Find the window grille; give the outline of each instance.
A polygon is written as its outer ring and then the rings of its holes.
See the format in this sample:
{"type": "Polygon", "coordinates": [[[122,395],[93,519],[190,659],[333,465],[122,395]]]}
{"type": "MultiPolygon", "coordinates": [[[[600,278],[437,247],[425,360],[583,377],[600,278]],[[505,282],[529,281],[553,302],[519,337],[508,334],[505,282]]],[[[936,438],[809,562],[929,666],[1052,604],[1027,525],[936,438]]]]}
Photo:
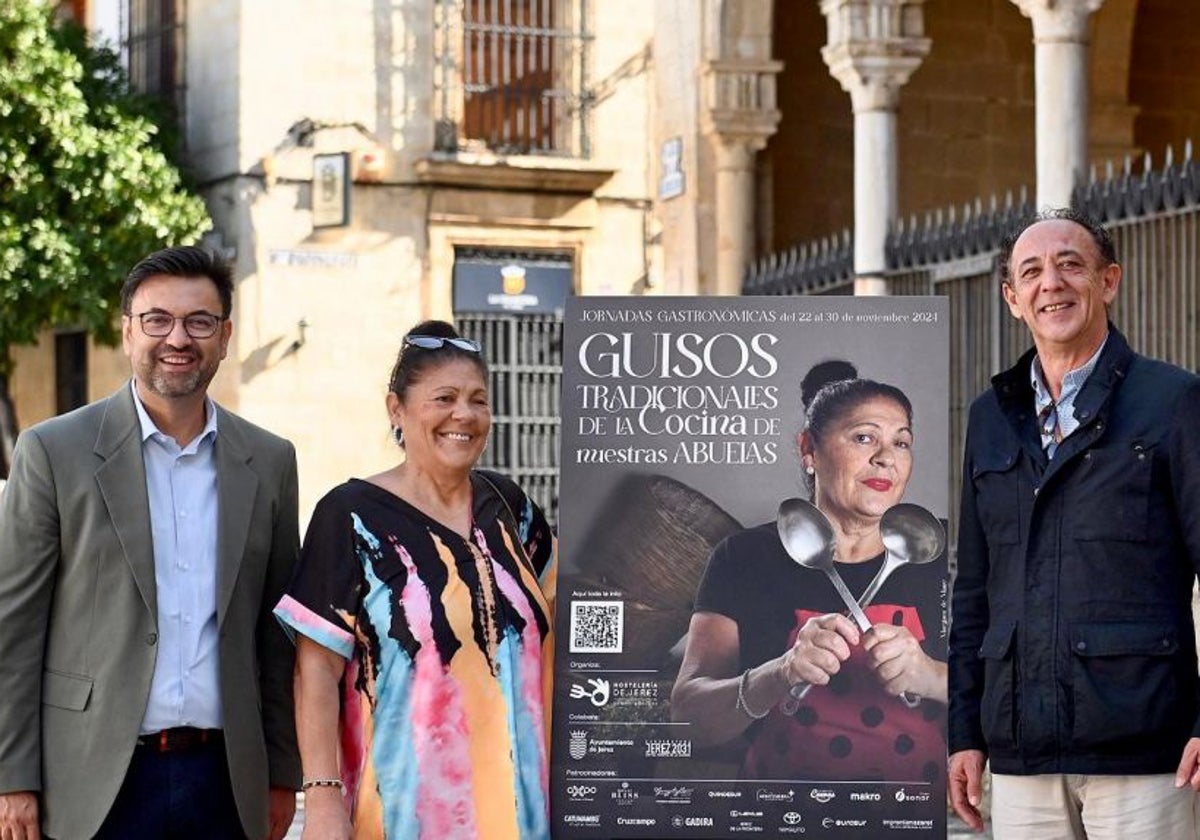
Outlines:
{"type": "Polygon", "coordinates": [[[589,157],[588,115],[591,97],[587,89],[590,36],[587,28],[588,0],[437,0],[435,26],[435,149],[445,152],[490,150],[497,153],[589,157]]]}
{"type": "MultiPolygon", "coordinates": [[[[504,473],[517,482],[544,510],[552,526],[557,524],[561,427],[561,386],[563,363],[563,320],[561,312],[455,311],[455,322],[460,334],[480,342],[489,370],[489,393],[492,410],[492,433],[478,465],[504,473]]],[[[574,260],[570,254],[554,252],[526,252],[463,248],[456,251],[456,260],[495,260],[497,265],[507,262],[571,268],[574,260]]]]}
{"type": "Polygon", "coordinates": [[[120,7],[121,50],[132,87],[139,92],[159,96],[171,107],[181,124],[184,116],[186,82],[185,69],[186,0],[126,0],[120,7]]]}

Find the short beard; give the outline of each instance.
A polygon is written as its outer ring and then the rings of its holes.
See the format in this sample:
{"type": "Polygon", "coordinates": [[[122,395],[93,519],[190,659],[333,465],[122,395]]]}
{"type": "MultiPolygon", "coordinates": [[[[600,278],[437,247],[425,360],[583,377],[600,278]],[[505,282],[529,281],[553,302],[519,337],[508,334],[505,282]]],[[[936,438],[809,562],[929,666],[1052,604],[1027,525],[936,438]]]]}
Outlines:
{"type": "Polygon", "coordinates": [[[190,396],[205,390],[215,374],[215,369],[198,368],[183,376],[168,374],[160,369],[153,361],[143,372],[142,380],[150,392],[165,398],[180,398],[190,396]]]}

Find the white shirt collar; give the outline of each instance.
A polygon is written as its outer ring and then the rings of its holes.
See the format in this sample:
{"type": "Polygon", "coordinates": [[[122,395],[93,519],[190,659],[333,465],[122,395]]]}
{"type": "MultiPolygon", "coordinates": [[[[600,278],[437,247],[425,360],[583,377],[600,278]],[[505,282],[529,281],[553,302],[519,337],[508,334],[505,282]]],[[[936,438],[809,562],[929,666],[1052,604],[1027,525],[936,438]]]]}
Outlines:
{"type": "MultiPolygon", "coordinates": [[[[136,380],[131,378],[130,385],[139,421],[142,441],[144,442],[156,434],[163,434],[148,413],[138,393],[136,380]]],[[[195,442],[201,441],[210,435],[215,436],[217,432],[217,417],[213,400],[206,395],[204,403],[206,418],[206,423],[202,431],[196,438],[195,442]]]]}

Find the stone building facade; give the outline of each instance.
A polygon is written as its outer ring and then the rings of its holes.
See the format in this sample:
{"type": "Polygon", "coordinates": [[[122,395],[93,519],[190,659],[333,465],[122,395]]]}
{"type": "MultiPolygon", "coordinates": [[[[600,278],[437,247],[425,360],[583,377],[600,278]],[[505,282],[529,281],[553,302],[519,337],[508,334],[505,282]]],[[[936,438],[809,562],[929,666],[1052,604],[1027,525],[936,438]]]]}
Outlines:
{"type": "MultiPolygon", "coordinates": [[[[190,160],[215,222],[210,244],[225,249],[237,266],[233,345],[212,392],[219,401],[296,442],[300,458],[302,503],[306,511],[331,484],[394,462],[382,401],[387,375],[403,331],[420,319],[484,309],[479,322],[550,318],[514,308],[524,291],[503,287],[502,267],[533,282],[542,267],[554,294],[738,294],[746,265],[757,255],[855,227],[857,273],[869,282],[882,253],[882,237],[892,219],[1027,186],[1049,201],[1062,203],[1062,176],[1121,155],[1177,147],[1200,127],[1200,25],[1182,0],[318,0],[73,0],[74,13],[123,44],[135,79],[179,103],[190,160]]],[[[22,427],[64,408],[55,381],[66,375],[64,325],[34,347],[18,349],[12,387],[22,427]]],[[[76,398],[97,399],[128,375],[122,355],[74,337],[72,346],[86,373],[76,398]]],[[[543,427],[556,420],[551,404],[537,410],[543,427]]],[[[539,367],[510,359],[513,377],[539,367]]],[[[548,372],[539,387],[556,387],[548,372]]]]}

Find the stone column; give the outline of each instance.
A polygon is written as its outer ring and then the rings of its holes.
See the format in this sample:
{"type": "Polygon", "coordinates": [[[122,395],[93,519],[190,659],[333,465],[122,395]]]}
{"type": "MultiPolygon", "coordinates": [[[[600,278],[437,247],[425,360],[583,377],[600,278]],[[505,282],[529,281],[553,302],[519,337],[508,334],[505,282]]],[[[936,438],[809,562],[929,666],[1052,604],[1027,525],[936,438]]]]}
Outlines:
{"type": "Polygon", "coordinates": [[[735,295],[740,293],[742,277],[746,267],[753,258],[755,199],[755,156],[766,144],[747,140],[731,139],[719,141],[716,151],[717,245],[717,295],[735,295]]]}
{"type": "Polygon", "coordinates": [[[1033,24],[1035,48],[1037,208],[1064,207],[1070,204],[1073,188],[1085,175],[1087,168],[1088,77],[1087,64],[1088,23],[1091,14],[1100,8],[1104,0],[1012,0],[1033,24]]]}
{"type": "Polygon", "coordinates": [[[705,91],[704,131],[713,141],[716,160],[716,281],[714,293],[720,295],[740,295],[744,271],[754,255],[755,157],[777,129],[781,114],[776,108],[775,79],[783,63],[772,61],[735,59],[710,61],[705,70],[705,91]]]}
{"type": "Polygon", "coordinates": [[[930,51],[930,40],[923,35],[923,0],[821,0],[821,9],[827,20],[828,36],[822,55],[831,73],[851,96],[855,125],[855,295],[887,294],[885,245],[888,229],[897,212],[897,161],[896,116],[900,90],[930,51]]]}

